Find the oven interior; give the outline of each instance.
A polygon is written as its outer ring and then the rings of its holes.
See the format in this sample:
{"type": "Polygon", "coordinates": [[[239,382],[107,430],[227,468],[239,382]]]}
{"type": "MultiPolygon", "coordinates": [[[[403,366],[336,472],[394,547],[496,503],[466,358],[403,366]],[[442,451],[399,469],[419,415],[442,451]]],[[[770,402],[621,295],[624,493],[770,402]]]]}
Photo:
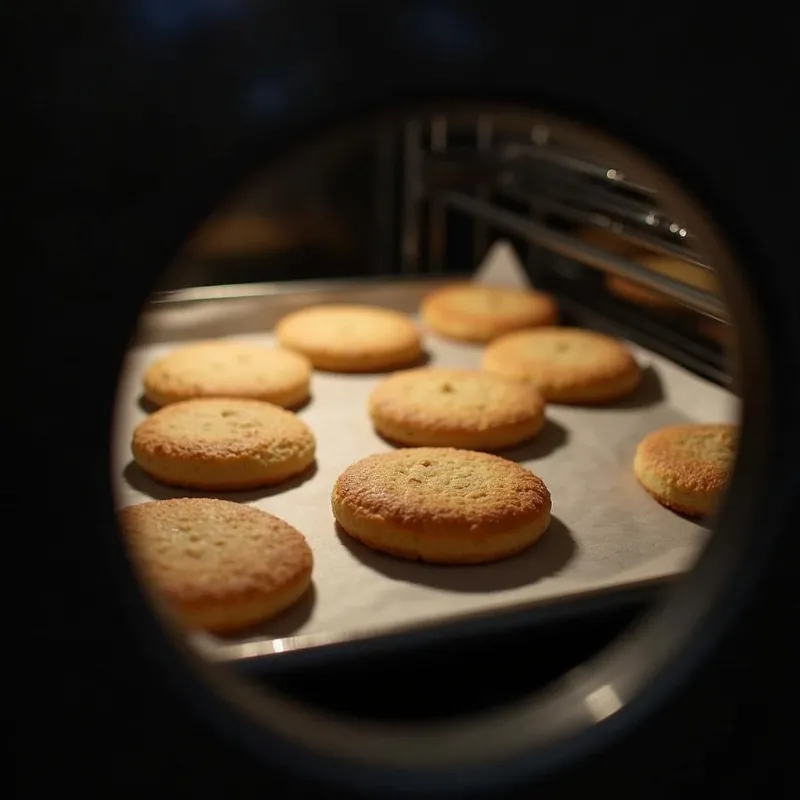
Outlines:
{"type": "MultiPolygon", "coordinates": [[[[410,117],[399,123],[388,122],[334,150],[309,159],[286,180],[256,178],[196,231],[156,289],[151,302],[157,305],[189,289],[199,292],[219,286],[233,296],[264,285],[316,281],[437,281],[470,276],[497,242],[509,242],[532,285],[556,296],[567,324],[599,328],[647,348],[706,380],[733,392],[730,354],[734,335],[711,263],[706,263],[690,230],[663,210],[655,190],[629,177],[620,165],[576,148],[545,122],[527,123],[500,113],[452,113],[410,117]]],[[[352,715],[388,719],[426,719],[492,708],[549,682],[597,652],[670,589],[667,584],[607,593],[599,602],[565,602],[546,619],[533,610],[427,631],[404,647],[405,634],[387,635],[377,647],[354,644],[311,649],[233,666],[249,680],[276,688],[289,696],[352,715]],[[433,704],[429,692],[416,705],[407,695],[393,696],[377,676],[391,677],[401,671],[440,685],[433,704]],[[466,657],[480,662],[488,677],[479,693],[458,678],[457,662],[466,657]],[[520,658],[520,648],[537,658],[520,658]]]]}

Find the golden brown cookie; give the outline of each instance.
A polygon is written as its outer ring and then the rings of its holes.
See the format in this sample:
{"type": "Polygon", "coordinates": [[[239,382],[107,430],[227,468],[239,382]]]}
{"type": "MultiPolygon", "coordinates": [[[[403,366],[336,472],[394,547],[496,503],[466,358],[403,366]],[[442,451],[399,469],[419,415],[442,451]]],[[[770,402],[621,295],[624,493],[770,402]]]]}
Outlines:
{"type": "Polygon", "coordinates": [[[610,293],[619,298],[633,304],[656,310],[669,311],[677,309],[681,307],[678,302],[663,294],[634,281],[614,275],[607,275],[605,279],[605,286],[610,293]]]}
{"type": "Polygon", "coordinates": [[[631,257],[635,254],[641,253],[642,249],[640,246],[627,240],[621,236],[611,231],[601,228],[586,228],[578,231],[578,237],[584,242],[613,254],[625,257],[631,257]]]}
{"type": "Polygon", "coordinates": [[[283,347],[305,355],[317,369],[334,372],[355,373],[377,372],[409,366],[419,361],[423,354],[420,333],[411,318],[399,312],[377,307],[353,305],[326,305],[309,308],[291,313],[279,322],[275,330],[278,341],[283,347]]]}
{"type": "MultiPolygon", "coordinates": [[[[613,254],[641,264],[652,271],[685,283],[695,288],[717,291],[715,276],[708,270],[672,256],[651,252],[609,231],[602,229],[586,229],[578,232],[579,237],[587,243],[613,254]]],[[[627,302],[656,310],[671,311],[682,307],[679,302],[634,280],[613,275],[607,275],[604,281],[609,292],[627,302]]]]}
{"type": "Polygon", "coordinates": [[[685,515],[701,519],[713,513],[731,474],[735,456],[737,427],[729,424],[685,424],[667,427],[653,432],[644,438],[638,446],[634,460],[634,473],[641,484],[660,504],[685,515]]]}
{"type": "Polygon", "coordinates": [[[550,521],[551,500],[549,492],[541,479],[514,462],[486,453],[448,448],[412,448],[367,457],[347,468],[337,480],[332,493],[333,514],[342,530],[369,547],[402,558],[437,563],[463,564],[497,561],[529,548],[546,530],[550,521]]]}
{"type": "Polygon", "coordinates": [[[549,295],[529,289],[506,288],[466,283],[457,283],[437,289],[423,299],[420,309],[421,318],[429,328],[438,334],[454,340],[478,343],[487,342],[506,333],[526,328],[555,324],[558,320],[558,309],[556,303],[549,295]]]}
{"type": "Polygon", "coordinates": [[[719,287],[716,276],[712,270],[682,260],[672,256],[657,254],[647,254],[639,257],[637,261],[650,270],[657,273],[697,289],[715,293],[719,292],[719,287]]]}
{"type": "MultiPolygon", "coordinates": [[[[650,289],[635,281],[613,275],[607,275],[604,279],[605,286],[611,294],[630,303],[658,310],[670,310],[680,307],[677,302],[656,291],[650,289]]],[[[601,228],[588,228],[578,232],[580,239],[587,243],[607,252],[636,262],[648,257],[649,254],[638,245],[623,238],[617,234],[601,228]]]]}
{"type": "Polygon", "coordinates": [[[534,437],[544,425],[544,399],[535,387],[503,376],[475,370],[436,368],[423,368],[397,373],[384,379],[373,391],[369,400],[369,413],[377,432],[391,441],[412,446],[454,447],[478,450],[497,450],[515,445],[534,437]]]}
{"type": "Polygon", "coordinates": [[[175,350],[152,364],[144,375],[145,396],[153,405],[162,406],[185,400],[202,397],[246,398],[260,400],[289,408],[297,407],[309,399],[311,364],[304,356],[285,350],[244,342],[218,340],[198,342],[175,350]]]}
{"type": "Polygon", "coordinates": [[[199,498],[155,501],[122,509],[118,514],[118,520],[133,560],[148,585],[163,597],[166,605],[185,626],[217,633],[227,633],[246,628],[273,617],[296,602],[310,586],[314,558],[304,536],[286,522],[258,509],[228,501],[199,498]]]}
{"type": "Polygon", "coordinates": [[[276,406],[256,400],[204,398],[184,401],[163,407],[139,424],[134,431],[132,445],[133,456],[140,467],[158,481],[169,485],[215,491],[251,489],[280,483],[304,471],[313,463],[315,455],[315,437],[306,424],[293,413],[276,406]]]}
{"type": "Polygon", "coordinates": [[[484,351],[482,366],[486,371],[533,383],[548,401],[567,404],[589,404],[606,402],[628,395],[636,389],[641,379],[641,371],[635,359],[622,343],[611,337],[596,332],[574,328],[553,327],[513,333],[494,341],[484,351]]]}

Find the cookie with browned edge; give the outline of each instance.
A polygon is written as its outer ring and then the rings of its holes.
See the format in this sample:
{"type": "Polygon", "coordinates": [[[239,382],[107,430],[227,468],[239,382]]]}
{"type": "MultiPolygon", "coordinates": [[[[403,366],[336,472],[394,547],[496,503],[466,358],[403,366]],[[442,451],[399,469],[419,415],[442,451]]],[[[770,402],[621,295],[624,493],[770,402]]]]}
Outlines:
{"type": "Polygon", "coordinates": [[[713,513],[732,473],[736,449],[737,427],[730,424],[682,424],[662,428],[647,435],[637,447],[633,467],[636,477],[642,486],[662,505],[690,517],[703,518],[713,513]]]}
{"type": "Polygon", "coordinates": [[[205,398],[184,401],[168,405],[153,413],[136,427],[132,441],[133,458],[143,470],[161,483],[193,489],[220,491],[252,489],[281,483],[305,471],[314,462],[316,441],[311,429],[295,414],[277,406],[254,400],[205,398]]]}
{"type": "Polygon", "coordinates": [[[146,583],[164,602],[168,611],[187,627],[218,633],[231,633],[270,619],[289,607],[305,594],[310,586],[313,566],[312,552],[304,536],[283,520],[253,507],[227,501],[202,498],[155,501],[128,507],[118,512],[118,521],[134,562],[146,583]]]}
{"type": "Polygon", "coordinates": [[[543,398],[535,387],[506,377],[476,370],[437,368],[424,368],[396,373],[380,382],[369,397],[369,413],[376,431],[388,440],[408,446],[439,446],[492,451],[517,445],[534,437],[541,429],[545,420],[543,398]]]}
{"type": "Polygon", "coordinates": [[[533,545],[550,525],[551,495],[541,478],[516,463],[487,453],[449,448],[411,448],[367,457],[348,467],[336,481],[332,494],[332,506],[335,519],[344,532],[369,547],[400,558],[446,564],[471,564],[496,561],[524,551],[533,545]]]}
{"type": "MultiPolygon", "coordinates": [[[[627,255],[629,259],[640,264],[649,271],[694,288],[716,294],[720,290],[714,271],[668,255],[656,253],[639,252],[627,255]]],[[[637,281],[609,274],[605,279],[606,288],[617,297],[633,304],[663,311],[673,311],[683,308],[678,301],[637,281]]]]}
{"type": "Polygon", "coordinates": [[[661,311],[671,311],[681,308],[680,304],[671,298],[638,282],[615,275],[607,275],[605,279],[605,285],[608,291],[616,297],[634,305],[661,311]]]}
{"type": "Polygon", "coordinates": [[[558,309],[556,303],[549,295],[530,289],[498,287],[468,283],[456,283],[439,288],[424,298],[420,308],[421,319],[435,333],[454,340],[477,343],[484,343],[509,332],[532,327],[555,324],[558,320],[558,309]]]}
{"type": "Polygon", "coordinates": [[[631,353],[622,343],[611,337],[597,332],[574,328],[553,327],[513,333],[496,340],[485,349],[482,360],[482,368],[487,371],[530,383],[536,386],[548,402],[571,404],[592,404],[608,402],[631,394],[641,382],[641,369],[631,353]]]}
{"type": "Polygon", "coordinates": [[[198,342],[178,348],[159,359],[146,370],[143,381],[146,399],[158,407],[181,401],[203,397],[242,398],[260,400],[287,408],[296,408],[308,400],[310,391],[311,364],[304,356],[287,350],[247,342],[227,340],[214,340],[198,342]]]}
{"type": "Polygon", "coordinates": [[[280,320],[275,330],[276,338],[282,347],[304,355],[319,370],[343,373],[361,373],[378,372],[412,366],[423,358],[421,335],[411,317],[396,311],[373,306],[332,304],[312,307],[293,312],[280,320]]]}

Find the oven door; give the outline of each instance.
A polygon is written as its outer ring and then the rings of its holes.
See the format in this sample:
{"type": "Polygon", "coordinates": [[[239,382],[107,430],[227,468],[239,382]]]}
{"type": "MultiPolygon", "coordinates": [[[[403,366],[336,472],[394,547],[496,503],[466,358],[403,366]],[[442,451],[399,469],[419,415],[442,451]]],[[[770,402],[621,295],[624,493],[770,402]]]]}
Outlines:
{"type": "MultiPolygon", "coordinates": [[[[653,21],[604,6],[457,3],[356,4],[346,11],[312,3],[139,2],[79,14],[58,6],[18,32],[37,81],[27,86],[23,114],[37,147],[26,159],[26,222],[32,234],[26,265],[16,274],[23,354],[27,366],[20,425],[36,475],[15,471],[27,499],[14,531],[24,531],[36,559],[22,577],[36,582],[25,662],[35,683],[23,707],[25,740],[19,757],[27,796],[39,796],[57,774],[60,787],[123,796],[167,795],[404,796],[568,797],[598,789],[626,797],[672,797],[691,786],[730,796],[789,796],[788,719],[798,664],[786,636],[797,628],[793,592],[800,394],[800,301],[790,175],[798,130],[790,76],[794,47],[780,47],[781,29],[765,32],[759,21],[713,17],[661,14],[653,21]],[[549,723],[522,694],[515,707],[466,721],[456,713],[410,730],[387,728],[359,758],[359,724],[345,713],[329,717],[277,695],[256,715],[243,690],[197,662],[155,622],[136,587],[115,530],[107,457],[116,377],[140,309],[162,270],[201,219],[256,169],[276,163],[300,144],[375,116],[450,100],[511,103],[573,118],[628,142],[657,161],[709,209],[744,269],[727,287],[742,340],[739,357],[747,421],[740,468],[713,559],[677,593],[645,639],[609,654],[602,672],[557,698],[549,723]],[[594,715],[585,698],[609,684],[621,687],[613,713],[594,715]],[[647,654],[673,644],[668,669],[648,674],[647,654]],[[42,491],[42,466],[69,477],[42,491]],[[567,737],[549,736],[555,719],[574,722],[567,737]]],[[[480,681],[486,662],[530,657],[531,640],[518,628],[498,645],[499,629],[475,629],[470,645],[442,646],[440,657],[480,681]]],[[[402,681],[410,655],[394,673],[402,681]]],[[[286,677],[276,665],[272,687],[286,677]]]]}

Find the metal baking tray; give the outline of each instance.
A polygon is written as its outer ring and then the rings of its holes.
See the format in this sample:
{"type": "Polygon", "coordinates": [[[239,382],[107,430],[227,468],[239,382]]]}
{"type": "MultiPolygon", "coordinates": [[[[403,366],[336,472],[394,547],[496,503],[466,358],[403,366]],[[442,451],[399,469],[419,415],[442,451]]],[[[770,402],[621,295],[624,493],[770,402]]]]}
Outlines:
{"type": "MultiPolygon", "coordinates": [[[[392,449],[373,432],[366,410],[367,396],[381,376],[313,374],[311,402],[298,413],[314,429],[318,442],[316,469],[300,479],[268,490],[213,495],[257,506],[287,520],[305,534],[315,553],[314,589],[294,607],[270,622],[237,638],[193,637],[201,652],[216,662],[247,662],[269,656],[483,617],[505,611],[557,609],[571,602],[602,601],[612,593],[664,584],[690,567],[709,535],[705,529],[658,506],[637,484],[630,470],[635,446],[646,433],[660,426],[685,421],[735,421],[737,414],[736,400],[727,391],[638,346],[630,344],[646,374],[636,395],[612,406],[596,408],[549,406],[544,431],[531,443],[503,453],[539,474],[551,489],[554,517],[549,532],[527,553],[494,565],[445,567],[399,561],[338,537],[330,507],[330,491],[337,476],[351,463],[367,455],[392,449]]],[[[157,295],[145,310],[120,378],[113,449],[114,476],[119,507],[154,499],[200,495],[155,484],[132,461],[129,445],[133,428],[147,413],[141,402],[141,377],[147,364],[181,343],[212,337],[243,338],[270,344],[276,320],[294,309],[326,302],[371,303],[415,314],[421,298],[442,281],[404,281],[264,284],[200,288],[157,295]]],[[[426,333],[426,345],[431,365],[478,367],[481,348],[448,342],[426,333]]]]}

